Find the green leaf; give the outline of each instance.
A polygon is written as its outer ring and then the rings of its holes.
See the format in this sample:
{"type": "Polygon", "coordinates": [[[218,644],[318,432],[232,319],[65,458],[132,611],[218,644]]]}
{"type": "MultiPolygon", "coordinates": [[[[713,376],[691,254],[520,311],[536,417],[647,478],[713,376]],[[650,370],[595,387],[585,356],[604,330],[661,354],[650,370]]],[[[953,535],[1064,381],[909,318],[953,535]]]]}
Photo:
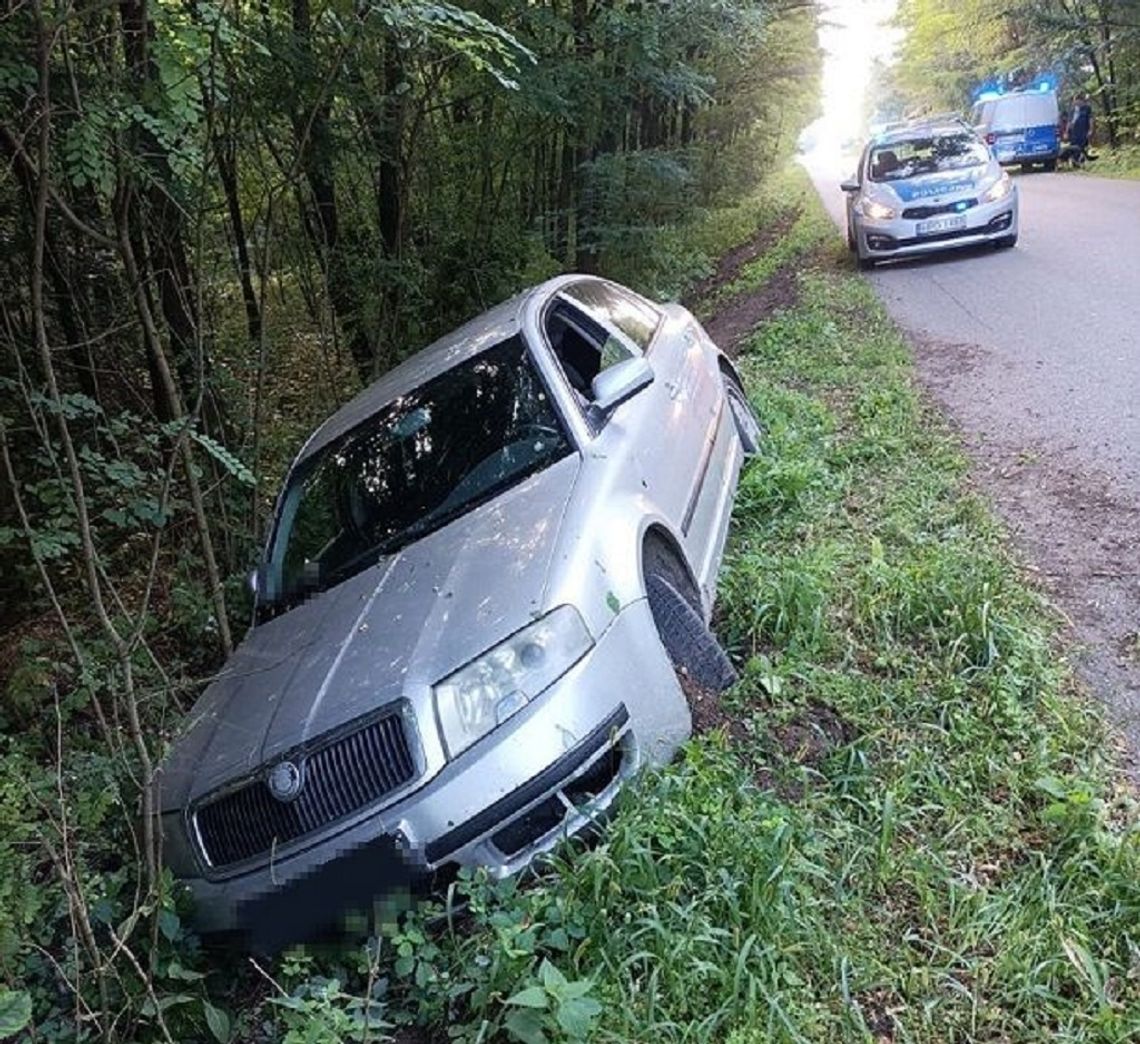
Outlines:
{"type": "Polygon", "coordinates": [[[505,1020],[505,1026],[508,1032],[513,1038],[526,1044],[547,1044],[548,1039],[543,1029],[542,1018],[536,1010],[518,1010],[509,1014],[505,1020]]]}
{"type": "Polygon", "coordinates": [[[581,997],[567,1000],[559,1006],[556,1016],[559,1025],[571,1039],[581,1040],[588,1036],[593,1021],[602,1009],[600,1003],[592,998],[581,997]]]}
{"type": "Polygon", "coordinates": [[[158,926],[163,936],[169,941],[174,941],[178,936],[180,931],[181,925],[180,919],[177,914],[170,910],[166,909],[161,909],[158,914],[158,926]]]}
{"type": "Polygon", "coordinates": [[[552,949],[563,951],[568,951],[570,948],[570,940],[565,928],[559,927],[549,932],[543,940],[545,945],[552,949]]]}
{"type": "Polygon", "coordinates": [[[203,1010],[208,1028],[219,1044],[227,1044],[230,1037],[230,1019],[225,1011],[216,1007],[203,998],[202,1002],[203,1010]]]}
{"type": "Polygon", "coordinates": [[[540,976],[544,987],[548,990],[553,991],[565,985],[567,981],[564,975],[552,964],[547,960],[544,959],[540,968],[540,976]]]}
{"type": "Polygon", "coordinates": [[[226,448],[205,434],[193,430],[189,435],[225,468],[229,474],[243,484],[250,486],[255,485],[255,477],[248,467],[226,448]]]}
{"type": "Polygon", "coordinates": [[[566,984],[558,989],[558,996],[564,1000],[569,1000],[585,996],[593,987],[593,983],[587,979],[564,983],[566,984]]]}
{"type": "Polygon", "coordinates": [[[9,990],[0,988],[0,1039],[8,1038],[23,1030],[30,1023],[32,1012],[32,1005],[31,996],[23,990],[9,990]]]}
{"type": "MultiPolygon", "coordinates": [[[[187,994],[171,994],[158,998],[157,1010],[163,1012],[171,1008],[193,1002],[198,998],[187,994]]],[[[148,997],[143,1003],[140,1010],[145,1017],[153,1017],[156,1013],[155,1003],[148,997]]]]}
{"type": "Polygon", "coordinates": [[[512,996],[505,1002],[509,1005],[537,1009],[544,1009],[548,1007],[548,1000],[546,992],[542,986],[534,985],[523,989],[512,996]]]}
{"type": "Polygon", "coordinates": [[[410,955],[404,955],[397,958],[394,965],[394,969],[397,975],[401,977],[405,977],[412,973],[416,963],[415,957],[410,955]]]}
{"type": "Polygon", "coordinates": [[[198,981],[206,977],[204,973],[185,968],[176,960],[172,960],[169,964],[166,973],[168,978],[184,981],[198,981]]]}

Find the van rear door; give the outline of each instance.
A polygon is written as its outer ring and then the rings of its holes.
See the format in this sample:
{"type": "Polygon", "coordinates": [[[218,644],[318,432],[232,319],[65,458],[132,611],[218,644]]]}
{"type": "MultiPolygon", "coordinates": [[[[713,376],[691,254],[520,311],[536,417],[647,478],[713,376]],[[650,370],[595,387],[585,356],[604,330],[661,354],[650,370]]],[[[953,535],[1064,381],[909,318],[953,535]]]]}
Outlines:
{"type": "Polygon", "coordinates": [[[1025,127],[1026,109],[1024,96],[1018,95],[1007,95],[995,100],[990,133],[992,137],[991,143],[998,160],[1003,163],[1015,162],[1020,154],[1025,138],[1025,127]]]}
{"type": "Polygon", "coordinates": [[[1050,91],[1025,96],[1025,129],[1021,157],[1026,158],[1048,160],[1056,157],[1059,153],[1059,142],[1058,135],[1059,113],[1056,95],[1050,91]]]}

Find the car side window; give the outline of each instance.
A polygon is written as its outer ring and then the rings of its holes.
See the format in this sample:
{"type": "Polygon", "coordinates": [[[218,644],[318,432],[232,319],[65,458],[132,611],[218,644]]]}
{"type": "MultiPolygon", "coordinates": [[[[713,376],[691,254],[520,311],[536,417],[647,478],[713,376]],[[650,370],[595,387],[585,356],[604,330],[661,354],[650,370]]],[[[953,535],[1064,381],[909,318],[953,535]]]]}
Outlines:
{"type": "Polygon", "coordinates": [[[647,351],[661,320],[661,313],[647,301],[614,285],[595,279],[577,281],[564,289],[564,293],[573,299],[598,318],[619,330],[642,352],[647,351]]]}
{"type": "Polygon", "coordinates": [[[547,339],[568,383],[573,390],[579,405],[584,409],[593,401],[592,384],[595,377],[604,370],[637,354],[636,348],[623,337],[617,335],[586,311],[576,307],[566,300],[557,299],[546,315],[544,326],[547,339]]]}

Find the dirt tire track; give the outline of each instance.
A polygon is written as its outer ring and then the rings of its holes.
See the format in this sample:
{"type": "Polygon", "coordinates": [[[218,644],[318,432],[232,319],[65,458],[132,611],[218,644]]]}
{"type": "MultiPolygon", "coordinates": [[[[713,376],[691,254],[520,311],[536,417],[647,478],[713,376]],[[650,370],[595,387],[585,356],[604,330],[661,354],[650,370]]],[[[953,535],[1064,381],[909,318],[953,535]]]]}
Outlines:
{"type": "MultiPolygon", "coordinates": [[[[798,267],[787,264],[778,268],[757,288],[734,294],[716,302],[714,313],[703,323],[709,336],[732,359],[738,355],[746,338],[758,325],[775,312],[795,306],[798,296],[798,267]]],[[[779,219],[761,229],[751,238],[724,256],[715,273],[698,284],[686,298],[686,303],[692,308],[704,300],[715,299],[720,292],[738,279],[744,268],[774,246],[790,229],[800,214],[798,210],[783,213],[779,219]]]]}

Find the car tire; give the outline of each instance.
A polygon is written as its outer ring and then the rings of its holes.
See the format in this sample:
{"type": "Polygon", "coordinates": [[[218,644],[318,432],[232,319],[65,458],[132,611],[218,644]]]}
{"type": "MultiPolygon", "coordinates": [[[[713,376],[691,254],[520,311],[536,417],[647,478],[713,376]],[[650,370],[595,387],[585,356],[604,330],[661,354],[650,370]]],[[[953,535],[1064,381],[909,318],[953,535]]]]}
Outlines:
{"type": "Polygon", "coordinates": [[[1047,160],[1043,163],[1043,167],[1046,172],[1054,172],[1057,167],[1057,159],[1053,158],[1047,160]]]}
{"type": "Polygon", "coordinates": [[[1000,238],[996,242],[997,249],[1009,249],[1017,245],[1018,238],[1017,233],[1000,238]]]}
{"type": "Polygon", "coordinates": [[[662,571],[647,574],[646,589],[650,609],[665,651],[678,674],[702,690],[719,693],[737,681],[737,674],[728,657],[698,611],[662,571]]]}
{"type": "Polygon", "coordinates": [[[874,268],[876,263],[874,259],[870,257],[859,256],[857,260],[859,269],[863,271],[868,271],[874,268]]]}
{"type": "Polygon", "coordinates": [[[852,252],[857,252],[857,243],[849,221],[848,220],[846,227],[846,239],[848,250],[852,252]]]}
{"type": "Polygon", "coordinates": [[[759,451],[763,430],[762,426],[742,387],[730,373],[722,371],[724,388],[728,405],[745,457],[750,457],[759,451]]]}

